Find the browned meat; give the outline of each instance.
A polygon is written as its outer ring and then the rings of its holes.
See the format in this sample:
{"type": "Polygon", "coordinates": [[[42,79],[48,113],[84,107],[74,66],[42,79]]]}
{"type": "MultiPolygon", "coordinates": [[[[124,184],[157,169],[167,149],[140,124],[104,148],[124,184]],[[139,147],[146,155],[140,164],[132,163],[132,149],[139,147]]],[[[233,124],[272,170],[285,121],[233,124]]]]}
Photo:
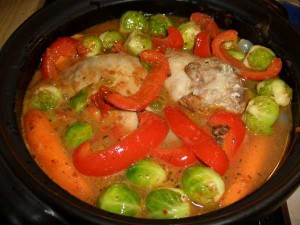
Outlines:
{"type": "Polygon", "coordinates": [[[191,54],[184,52],[173,51],[168,53],[169,61],[172,75],[168,78],[165,85],[174,101],[178,101],[183,105],[193,111],[207,111],[212,108],[222,108],[237,113],[241,113],[245,107],[244,95],[245,91],[242,80],[238,75],[236,69],[214,57],[208,58],[201,58],[193,56],[191,54]]]}

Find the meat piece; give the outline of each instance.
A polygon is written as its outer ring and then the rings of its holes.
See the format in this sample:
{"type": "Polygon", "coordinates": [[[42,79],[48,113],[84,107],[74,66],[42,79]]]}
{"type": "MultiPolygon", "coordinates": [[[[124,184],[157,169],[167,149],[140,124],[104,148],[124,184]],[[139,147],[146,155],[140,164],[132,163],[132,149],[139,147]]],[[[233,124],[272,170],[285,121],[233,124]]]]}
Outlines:
{"type": "Polygon", "coordinates": [[[219,126],[214,126],[212,129],[212,135],[213,137],[216,141],[219,146],[221,146],[225,137],[225,135],[229,132],[230,128],[229,126],[217,125],[219,126]]]}
{"type": "Polygon", "coordinates": [[[138,57],[135,57],[127,54],[121,53],[117,53],[113,54],[105,54],[87,58],[70,67],[64,71],[61,75],[62,82],[64,86],[63,88],[68,96],[72,96],[82,89],[90,85],[99,82],[101,78],[108,80],[112,83],[111,85],[119,92],[124,95],[128,95],[137,92],[143,80],[147,75],[147,71],[141,64],[138,57]]]}
{"type": "Polygon", "coordinates": [[[164,84],[167,89],[168,90],[171,97],[174,101],[177,101],[184,96],[188,95],[192,91],[190,88],[191,84],[191,80],[190,79],[187,75],[185,71],[185,67],[186,65],[194,60],[194,57],[190,54],[188,54],[183,51],[172,51],[168,50],[166,54],[168,58],[169,64],[170,66],[171,76],[167,78],[164,84]]]}
{"type": "Polygon", "coordinates": [[[186,107],[193,111],[207,111],[213,108],[220,108],[237,113],[241,113],[244,109],[246,104],[244,100],[245,89],[241,78],[239,78],[238,73],[234,67],[214,57],[206,58],[200,58],[183,51],[175,51],[173,50],[166,53],[169,60],[171,72],[171,76],[165,81],[165,86],[169,92],[172,99],[179,102],[186,107]]]}

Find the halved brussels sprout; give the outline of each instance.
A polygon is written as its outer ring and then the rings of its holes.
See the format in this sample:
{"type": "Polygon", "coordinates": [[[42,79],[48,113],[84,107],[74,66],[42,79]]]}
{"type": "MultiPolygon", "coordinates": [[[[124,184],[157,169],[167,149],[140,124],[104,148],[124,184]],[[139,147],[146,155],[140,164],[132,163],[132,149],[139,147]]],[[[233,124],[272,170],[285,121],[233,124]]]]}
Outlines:
{"type": "Polygon", "coordinates": [[[93,131],[91,125],[85,122],[77,122],[73,124],[66,130],[66,131],[64,135],[64,139],[67,145],[68,145],[74,148],[78,147],[78,146],[84,142],[89,140],[91,137],[93,133],[93,131]]]}
{"type": "Polygon", "coordinates": [[[257,89],[258,95],[272,96],[279,106],[287,106],[291,102],[293,91],[288,84],[279,78],[278,77],[276,78],[270,78],[260,82],[257,85],[257,89]]]}
{"type": "Polygon", "coordinates": [[[190,21],[183,24],[181,24],[178,28],[178,29],[181,33],[184,41],[184,49],[188,50],[192,50],[194,46],[195,38],[198,33],[201,32],[200,26],[195,23],[196,22],[190,21]]]}
{"type": "Polygon", "coordinates": [[[87,103],[88,97],[88,95],[86,91],[84,90],[82,90],[79,92],[74,96],[70,99],[70,105],[71,109],[75,110],[77,112],[81,112],[85,107],[87,103]]]}
{"type": "Polygon", "coordinates": [[[187,198],[182,190],[174,188],[160,188],[155,190],[154,190],[149,193],[146,199],[146,208],[149,213],[151,218],[158,219],[171,219],[187,217],[190,215],[190,207],[187,198]]]}
{"type": "Polygon", "coordinates": [[[227,49],[228,54],[232,56],[234,58],[240,61],[245,60],[243,59],[247,56],[246,55],[244,52],[237,50],[233,49],[229,49],[228,51],[227,49]]]}
{"type": "Polygon", "coordinates": [[[139,30],[136,30],[130,34],[126,41],[124,45],[126,49],[128,52],[129,53],[133,55],[139,55],[142,51],[147,50],[151,50],[153,47],[151,39],[149,35],[139,30]]]}
{"type": "Polygon", "coordinates": [[[149,31],[151,35],[161,35],[165,36],[167,33],[168,27],[174,25],[172,21],[164,14],[154,14],[156,15],[152,15],[149,20],[149,31]]]}
{"type": "Polygon", "coordinates": [[[222,196],[225,190],[225,185],[223,180],[221,176],[213,170],[211,168],[198,165],[196,165],[186,169],[183,173],[181,180],[181,185],[182,183],[183,190],[189,198],[191,200],[198,204],[205,205],[218,202],[222,196]]]}
{"type": "Polygon", "coordinates": [[[51,85],[46,85],[48,86],[42,86],[35,90],[33,95],[32,98],[31,103],[33,107],[43,111],[46,111],[51,110],[56,108],[62,100],[62,95],[59,89],[51,85]]]}
{"type": "Polygon", "coordinates": [[[114,213],[127,216],[136,216],[141,210],[141,203],[139,195],[133,190],[126,185],[124,184],[114,184],[110,186],[109,186],[107,190],[98,197],[96,204],[97,207],[104,210],[114,213]]]}
{"type": "Polygon", "coordinates": [[[148,29],[148,21],[141,11],[137,11],[131,10],[126,12],[121,16],[120,21],[120,32],[125,33],[130,33],[134,31],[135,30],[140,30],[144,32],[146,32],[148,29]]]}
{"type": "Polygon", "coordinates": [[[102,51],[102,44],[100,40],[97,36],[93,35],[87,35],[86,37],[85,35],[82,41],[83,46],[87,49],[87,51],[86,56],[90,57],[101,53],[102,51]]]}
{"type": "Polygon", "coordinates": [[[99,37],[102,42],[103,47],[105,50],[109,50],[114,46],[116,42],[122,42],[122,44],[125,40],[125,37],[119,32],[115,30],[107,30],[99,35],[99,37]]]}
{"type": "Polygon", "coordinates": [[[279,111],[279,106],[273,98],[269,96],[257,96],[252,99],[249,102],[244,115],[245,125],[246,123],[247,128],[257,133],[268,135],[272,134],[272,126],[276,121],[278,118],[280,110],[279,111]]]}
{"type": "Polygon", "coordinates": [[[259,45],[253,45],[250,49],[244,61],[244,64],[249,67],[258,70],[266,70],[272,61],[275,57],[275,53],[270,49],[259,45]]]}
{"type": "Polygon", "coordinates": [[[165,170],[156,162],[150,159],[146,159],[139,161],[131,166],[131,167],[127,169],[126,174],[128,180],[133,184],[138,187],[147,188],[152,188],[158,186],[166,180],[167,176],[167,174],[165,170]]]}

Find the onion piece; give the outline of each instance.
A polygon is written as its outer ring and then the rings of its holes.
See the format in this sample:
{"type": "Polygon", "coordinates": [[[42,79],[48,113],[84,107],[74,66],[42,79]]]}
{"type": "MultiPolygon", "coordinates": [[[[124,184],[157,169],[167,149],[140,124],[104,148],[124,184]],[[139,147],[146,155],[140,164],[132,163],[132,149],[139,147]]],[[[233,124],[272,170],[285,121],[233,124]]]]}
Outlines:
{"type": "Polygon", "coordinates": [[[254,44],[250,41],[245,39],[240,39],[240,41],[238,43],[238,49],[245,53],[249,51],[249,50],[253,45],[254,44]]]}

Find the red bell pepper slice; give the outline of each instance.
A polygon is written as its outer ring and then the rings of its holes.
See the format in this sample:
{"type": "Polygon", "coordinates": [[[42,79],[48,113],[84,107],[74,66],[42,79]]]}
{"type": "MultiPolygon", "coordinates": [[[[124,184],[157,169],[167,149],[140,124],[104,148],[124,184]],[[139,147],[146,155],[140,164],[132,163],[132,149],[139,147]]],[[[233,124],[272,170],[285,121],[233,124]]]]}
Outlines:
{"type": "Polygon", "coordinates": [[[138,129],[133,132],[116,144],[104,150],[92,151],[90,142],[86,142],[80,145],[75,151],[73,155],[73,161],[76,168],[83,174],[90,176],[107,176],[121,171],[128,168],[133,163],[145,157],[154,148],[158,147],[167,135],[168,131],[168,127],[164,119],[157,115],[151,112],[144,112],[140,114],[140,124],[138,129]]]}
{"type": "Polygon", "coordinates": [[[215,21],[208,15],[204,13],[196,12],[194,13],[192,13],[190,17],[190,21],[193,21],[197,23],[200,27],[202,31],[208,34],[210,38],[214,38],[219,32],[220,29],[219,28],[215,21]]]}
{"type": "Polygon", "coordinates": [[[230,129],[225,136],[225,138],[223,141],[223,146],[222,146],[227,155],[229,159],[233,159],[233,158],[241,145],[244,139],[246,133],[246,129],[244,124],[241,118],[237,115],[233,113],[224,111],[220,111],[215,113],[210,117],[210,122],[212,126],[216,126],[220,125],[224,126],[228,126],[231,128],[230,129]]]}
{"type": "Polygon", "coordinates": [[[151,103],[154,101],[163,86],[165,80],[170,72],[169,65],[167,58],[161,53],[157,51],[151,50],[146,50],[140,53],[140,57],[146,61],[151,67],[151,69],[149,73],[143,82],[142,86],[139,91],[134,94],[130,96],[124,96],[118,93],[110,93],[106,96],[106,100],[113,105],[119,108],[127,110],[136,111],[140,111],[144,109],[151,103]]]}
{"type": "Polygon", "coordinates": [[[161,52],[161,53],[165,53],[167,48],[179,49],[183,48],[184,44],[184,41],[182,35],[178,29],[172,26],[168,27],[168,36],[164,38],[158,37],[153,37],[151,38],[154,49],[155,49],[161,52]]]}
{"type": "Polygon", "coordinates": [[[117,41],[113,46],[110,51],[112,53],[125,53],[127,52],[123,42],[121,41],[117,41]]]}
{"type": "Polygon", "coordinates": [[[44,79],[53,79],[57,78],[58,74],[58,64],[61,60],[59,59],[70,58],[75,58],[77,54],[77,41],[74,39],[70,37],[62,37],[57,39],[46,49],[46,50],[42,58],[41,67],[41,72],[44,79]]]}
{"type": "Polygon", "coordinates": [[[194,55],[201,57],[207,57],[211,56],[210,41],[209,35],[207,33],[201,32],[196,35],[194,49],[194,55]]]}
{"type": "Polygon", "coordinates": [[[92,102],[101,110],[101,113],[104,118],[107,116],[109,111],[114,108],[112,105],[108,104],[105,100],[105,95],[108,95],[106,94],[111,93],[111,91],[108,87],[104,86],[101,86],[99,90],[90,97],[92,102]]]}
{"type": "Polygon", "coordinates": [[[176,167],[184,167],[192,165],[196,163],[197,159],[195,155],[187,146],[184,145],[177,148],[172,149],[166,148],[156,148],[152,151],[151,151],[150,155],[155,158],[160,159],[176,167]]]}
{"type": "Polygon", "coordinates": [[[241,70],[240,76],[241,76],[246,79],[251,80],[264,80],[264,79],[273,77],[277,76],[280,72],[282,68],[282,62],[280,58],[274,58],[268,68],[264,71],[255,70],[247,67],[240,61],[236,59],[229,55],[223,45],[224,42],[235,41],[238,39],[238,32],[234,30],[227,30],[220,33],[213,39],[212,43],[212,47],[213,55],[222,60],[236,67],[241,70]]]}
{"type": "Polygon", "coordinates": [[[229,166],[229,162],[228,158],[226,154],[217,144],[214,139],[196,124],[177,107],[173,106],[168,106],[164,108],[164,112],[165,116],[170,128],[178,137],[182,139],[186,146],[191,149],[198,158],[207,165],[217,172],[222,175],[225,173],[229,166]]]}

